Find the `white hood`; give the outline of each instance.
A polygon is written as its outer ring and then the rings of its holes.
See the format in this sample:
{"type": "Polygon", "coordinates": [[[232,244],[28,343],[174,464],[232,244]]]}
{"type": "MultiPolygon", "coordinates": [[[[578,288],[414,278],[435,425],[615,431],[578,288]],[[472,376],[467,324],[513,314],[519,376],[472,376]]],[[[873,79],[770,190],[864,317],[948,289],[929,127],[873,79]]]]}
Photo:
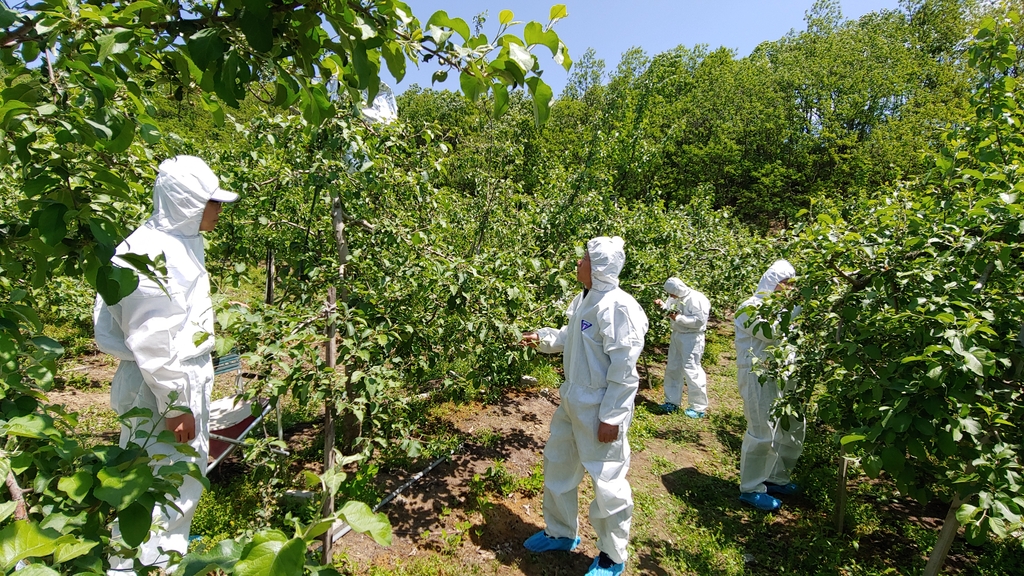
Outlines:
{"type": "Polygon", "coordinates": [[[764,273],[759,282],[755,298],[763,299],[774,291],[780,282],[796,277],[796,273],[794,267],[787,260],[781,259],[774,262],[768,270],[764,273]]]}
{"type": "Polygon", "coordinates": [[[587,242],[587,250],[590,256],[591,268],[592,289],[599,291],[609,291],[619,286],[619,276],[625,263],[624,240],[619,236],[614,237],[596,237],[587,242]]]}
{"type": "Polygon", "coordinates": [[[677,297],[683,301],[692,289],[685,284],[682,280],[676,277],[670,277],[664,285],[664,291],[669,294],[677,297]]]}
{"type": "Polygon", "coordinates": [[[218,178],[202,159],[192,156],[178,156],[161,162],[153,190],[154,209],[148,224],[155,229],[178,236],[198,236],[200,224],[207,202],[213,200],[224,202],[231,202],[237,199],[237,195],[220,188],[218,178]]]}

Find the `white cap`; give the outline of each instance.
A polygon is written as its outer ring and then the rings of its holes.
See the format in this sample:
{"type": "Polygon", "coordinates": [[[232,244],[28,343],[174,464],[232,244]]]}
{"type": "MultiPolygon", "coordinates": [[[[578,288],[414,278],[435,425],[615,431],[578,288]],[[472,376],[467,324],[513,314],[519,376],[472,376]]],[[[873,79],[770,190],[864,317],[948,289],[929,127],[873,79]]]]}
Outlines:
{"type": "Polygon", "coordinates": [[[224,203],[231,203],[236,201],[240,198],[238,194],[218,187],[209,200],[224,203]]]}
{"type": "Polygon", "coordinates": [[[224,189],[219,186],[219,179],[205,161],[195,156],[180,155],[164,161],[159,168],[161,173],[158,177],[165,175],[175,179],[198,195],[205,196],[204,200],[226,203],[236,202],[239,198],[238,194],[224,189]]]}

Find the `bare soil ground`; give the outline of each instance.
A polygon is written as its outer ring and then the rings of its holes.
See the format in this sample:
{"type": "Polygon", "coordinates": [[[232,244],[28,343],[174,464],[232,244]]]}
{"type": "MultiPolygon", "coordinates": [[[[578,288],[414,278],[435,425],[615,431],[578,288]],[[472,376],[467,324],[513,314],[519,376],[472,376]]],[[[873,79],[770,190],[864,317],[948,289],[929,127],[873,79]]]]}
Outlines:
{"type": "MultiPolygon", "coordinates": [[[[350,532],[335,544],[335,555],[349,572],[361,574],[435,574],[566,575],[583,574],[597,553],[595,534],[586,517],[593,490],[588,477],[582,482],[580,496],[580,546],[572,553],[529,554],[521,542],[544,527],[541,493],[517,492],[505,497],[493,492],[483,493],[474,477],[486,478],[488,469],[500,464],[509,476],[526,479],[540,462],[551,418],[559,402],[557,389],[536,389],[511,392],[499,404],[462,406],[448,411],[445,424],[469,439],[456,452],[382,508],[393,524],[393,545],[382,548],[366,536],[350,532]]],[[[630,477],[636,501],[628,572],[636,574],[719,574],[764,573],[757,563],[768,559],[744,553],[747,543],[771,530],[780,543],[803,536],[809,516],[820,515],[806,498],[796,497],[774,516],[753,515],[736,500],[737,463],[743,428],[742,410],[735,383],[735,358],[731,345],[719,349],[717,361],[709,369],[710,418],[695,421],[678,414],[660,417],[656,406],[662,402],[663,364],[652,360],[641,365],[642,381],[631,438],[633,450],[630,477]],[[701,531],[713,539],[731,541],[730,549],[703,550],[685,536],[701,531]],[[692,566],[684,571],[672,567],[681,565],[692,566]]],[[[116,366],[99,356],[84,359],[71,369],[86,374],[90,385],[84,389],[66,388],[50,393],[50,400],[82,413],[86,430],[111,429],[102,437],[113,438],[117,420],[108,407],[109,381],[116,366]]],[[[936,530],[946,510],[940,507],[891,502],[925,529],[936,530]]],[[[422,461],[412,470],[382,470],[372,482],[387,495],[428,464],[422,461]]],[[[320,426],[312,424],[288,430],[286,438],[294,454],[315,442],[320,426]]],[[[890,554],[892,543],[864,538],[860,545],[881,555],[890,554]]],[[[245,465],[229,458],[218,474],[244,473],[245,465]]],[[[217,394],[223,395],[233,384],[230,375],[218,377],[217,394]]],[[[718,327],[720,338],[731,340],[729,327],[718,327]]],[[[897,566],[912,559],[892,559],[897,566]]],[[[900,548],[914,555],[914,546],[900,548]]],[[[958,561],[954,553],[949,562],[955,566],[958,561]]],[[[652,350],[651,358],[664,357],[652,350]]]]}
{"type": "MultiPolygon", "coordinates": [[[[510,473],[521,477],[528,476],[532,468],[543,461],[542,451],[549,432],[548,425],[559,401],[557,390],[544,389],[510,394],[500,404],[476,407],[450,424],[469,436],[486,430],[501,435],[493,448],[471,443],[406,491],[384,510],[392,521],[395,537],[391,547],[382,547],[366,536],[350,533],[336,544],[335,553],[345,555],[352,570],[394,572],[427,555],[437,564],[463,567],[449,573],[552,575],[584,574],[597,553],[596,536],[586,516],[593,492],[589,477],[580,485],[580,546],[571,553],[533,554],[523,548],[522,541],[543,528],[542,494],[527,496],[518,493],[504,498],[494,494],[483,511],[476,510],[471,495],[470,481],[500,460],[510,473]]],[[[672,427],[657,432],[665,437],[647,438],[640,447],[634,444],[629,478],[636,496],[652,501],[671,498],[672,493],[683,489],[690,475],[701,475],[697,465],[706,459],[708,447],[721,448],[721,442],[707,426],[692,431],[672,427]]],[[[633,532],[642,536],[644,542],[656,541],[670,546],[673,520],[669,515],[636,513],[633,532]]],[[[644,574],[669,574],[659,564],[656,550],[643,550],[638,544],[630,562],[630,572],[644,574]]],[[[636,400],[650,414],[663,401],[660,387],[642,389],[636,400]]],[[[649,375],[641,365],[642,381],[661,384],[664,365],[655,363],[649,365],[649,375]]],[[[712,402],[736,404],[737,395],[712,389],[712,402]]],[[[390,489],[401,484],[403,477],[382,474],[378,479],[390,489]]],[[[738,439],[733,443],[738,451],[738,439]]]]}

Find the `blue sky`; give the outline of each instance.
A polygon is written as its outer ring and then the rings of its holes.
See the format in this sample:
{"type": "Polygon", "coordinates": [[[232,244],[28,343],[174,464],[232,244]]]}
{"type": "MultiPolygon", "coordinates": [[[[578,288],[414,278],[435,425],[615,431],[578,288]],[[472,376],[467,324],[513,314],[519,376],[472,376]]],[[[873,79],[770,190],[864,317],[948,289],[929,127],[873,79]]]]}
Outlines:
{"type": "MultiPolygon", "coordinates": [[[[713,48],[723,46],[736,50],[740,56],[746,56],[762,41],[779,39],[792,29],[804,30],[804,17],[814,0],[565,0],[561,2],[548,0],[404,0],[423,23],[437,10],[444,10],[452,17],[461,17],[472,26],[472,17],[487,10],[487,21],[483,29],[490,39],[497,28],[499,12],[504,9],[513,10],[516,20],[547,22],[551,5],[561,3],[566,5],[569,16],[555,25],[555,29],[569,49],[571,57],[576,61],[590,46],[596,50],[597,57],[605,61],[607,71],[614,70],[623,52],[634,46],[640,47],[651,56],[681,45],[689,47],[704,43],[713,48]]],[[[866,13],[886,9],[899,9],[898,0],[839,0],[845,18],[854,19],[866,13]]],[[[417,69],[410,65],[404,79],[397,85],[385,70],[382,76],[399,94],[414,83],[428,87],[436,67],[430,62],[417,69]]],[[[544,81],[551,85],[555,95],[560,95],[568,74],[550,58],[550,51],[539,51],[544,81]]],[[[447,83],[434,85],[435,89],[458,90],[457,74],[451,74],[447,83]]],[[[514,29],[521,37],[521,25],[514,29]]]]}

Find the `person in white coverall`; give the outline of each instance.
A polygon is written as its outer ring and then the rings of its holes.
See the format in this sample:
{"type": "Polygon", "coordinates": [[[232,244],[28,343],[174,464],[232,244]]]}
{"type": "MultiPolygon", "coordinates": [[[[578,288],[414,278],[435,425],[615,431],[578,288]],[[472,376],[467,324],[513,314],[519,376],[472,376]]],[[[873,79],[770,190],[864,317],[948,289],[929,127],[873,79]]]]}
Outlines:
{"type": "MultiPolygon", "coordinates": [[[[97,296],[94,312],[95,336],[99,349],[121,360],[111,383],[111,407],[120,415],[136,407],[152,410],[153,419],[134,418],[132,427],[122,427],[120,445],[125,447],[136,429],[144,428],[155,434],[165,429],[173,431],[176,441],[189,444],[199,456],[187,457],[165,443],[149,444],[148,453],[169,455],[170,461],[193,461],[205,475],[209,446],[209,404],[214,375],[212,360],[214,316],[201,232],[215,229],[222,203],[238,200],[238,195],[220,188],[218,178],[203,160],[189,156],[180,156],[161,162],[153,190],[154,211],[149,219],[118,246],[116,253],[146,255],[154,260],[163,253],[167,272],[161,284],[141,275],[136,290],[112,306],[97,296]],[[168,409],[172,406],[189,408],[190,412],[168,409]]],[[[187,552],[190,525],[204,486],[190,476],[186,476],[175,503],[182,511],[157,508],[151,534],[138,553],[143,565],[165,568],[169,557],[158,550],[187,552]]],[[[113,557],[111,574],[133,574],[132,560],[113,557]]],[[[127,266],[115,255],[114,263],[127,266]]]]}
{"type": "Polygon", "coordinates": [[[672,277],[665,282],[664,289],[670,296],[669,301],[655,300],[655,304],[661,307],[669,316],[671,328],[671,337],[664,379],[665,403],[660,406],[665,413],[673,413],[682,403],[682,395],[684,380],[686,384],[689,407],[683,412],[690,418],[703,418],[708,408],[707,377],[701,363],[705,345],[705,333],[710,311],[710,302],[702,293],[691,288],[678,278],[672,277]]]}
{"type": "Polygon", "coordinates": [[[559,329],[547,328],[523,335],[523,342],[545,353],[562,353],[565,381],[560,390],[561,402],[553,417],[544,454],[545,487],[543,508],[546,529],[530,537],[523,545],[530,551],[573,550],[578,544],[578,487],[586,472],[593,478],[595,494],[588,517],[598,536],[597,548],[601,551],[586,574],[592,576],[621,574],[627,557],[627,545],[633,509],[631,489],[626,476],[631,461],[627,435],[639,382],[636,364],[644,345],[648,324],[647,316],[635,299],[620,288],[618,278],[625,261],[622,238],[599,237],[588,241],[586,254],[577,264],[577,279],[584,285],[584,291],[573,299],[567,310],[568,324],[559,329]]]}
{"type": "MultiPolygon", "coordinates": [[[[735,344],[737,356],[737,372],[739,391],[743,401],[747,428],[742,442],[740,468],[740,501],[765,511],[778,510],[782,501],[775,497],[796,494],[800,488],[791,481],[791,474],[802,451],[805,429],[805,421],[791,421],[790,430],[784,430],[771,416],[772,405],[783,393],[774,378],[761,385],[758,374],[752,371],[753,358],[766,359],[768,347],[780,343],[775,337],[778,323],[772,321],[772,338],[766,337],[760,325],[768,320],[742,310],[749,307],[757,308],[772,291],[788,289],[796,274],[792,265],[787,260],[777,260],[762,276],[755,294],[740,305],[735,321],[735,344]]],[[[793,315],[799,314],[799,307],[795,307],[793,315]]]]}

